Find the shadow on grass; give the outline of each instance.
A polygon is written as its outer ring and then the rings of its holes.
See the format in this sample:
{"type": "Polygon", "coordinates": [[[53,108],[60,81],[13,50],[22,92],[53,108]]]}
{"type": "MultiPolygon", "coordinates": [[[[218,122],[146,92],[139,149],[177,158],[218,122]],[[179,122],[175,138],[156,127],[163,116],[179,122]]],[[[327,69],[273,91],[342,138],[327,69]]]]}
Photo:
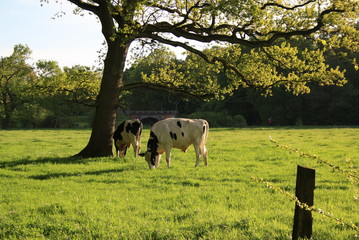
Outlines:
{"type": "Polygon", "coordinates": [[[29,178],[31,179],[38,180],[46,180],[59,178],[70,177],[78,176],[91,175],[99,175],[111,173],[120,173],[125,171],[129,169],[124,168],[120,168],[122,169],[110,169],[94,171],[91,171],[79,173],[80,172],[74,173],[69,173],[63,172],[65,173],[51,173],[47,174],[30,176],[29,178]]]}
{"type": "Polygon", "coordinates": [[[20,165],[24,165],[43,164],[49,163],[58,164],[81,164],[86,163],[91,161],[91,159],[78,158],[74,157],[60,158],[54,158],[48,157],[44,158],[32,159],[31,160],[30,157],[26,158],[25,158],[13,161],[0,162],[0,168],[13,167],[15,167],[20,165]]]}
{"type": "MultiPolygon", "coordinates": [[[[106,159],[96,158],[92,158],[70,157],[64,158],[54,157],[52,158],[48,157],[44,158],[32,159],[29,156],[28,158],[18,159],[20,160],[12,161],[0,162],[0,168],[13,168],[18,166],[29,165],[52,164],[85,164],[90,162],[103,161],[113,161],[118,162],[118,159],[116,160],[110,158],[106,159]]],[[[91,175],[99,175],[111,173],[120,173],[125,171],[132,170],[133,166],[127,166],[125,167],[112,169],[98,170],[83,172],[75,172],[69,173],[69,172],[41,174],[37,175],[29,176],[30,179],[41,180],[53,179],[58,178],[78,176],[91,175]]],[[[127,161],[126,159],[122,159],[122,163],[127,161]]]]}

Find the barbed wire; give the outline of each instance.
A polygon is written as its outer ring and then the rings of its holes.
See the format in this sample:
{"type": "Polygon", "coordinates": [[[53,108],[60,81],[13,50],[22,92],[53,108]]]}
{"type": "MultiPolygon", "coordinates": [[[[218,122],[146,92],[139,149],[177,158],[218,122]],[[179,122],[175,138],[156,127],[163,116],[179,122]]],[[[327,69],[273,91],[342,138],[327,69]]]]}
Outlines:
{"type": "Polygon", "coordinates": [[[304,209],[308,211],[318,213],[322,215],[323,216],[335,221],[336,223],[350,228],[357,232],[356,233],[355,237],[359,237],[359,227],[352,222],[349,223],[341,218],[336,218],[333,214],[322,209],[314,206],[308,206],[308,204],[304,203],[303,203],[294,195],[276,186],[269,182],[264,180],[265,179],[261,178],[253,177],[252,175],[251,179],[258,183],[263,183],[267,188],[271,189],[276,192],[278,192],[286,196],[298,206],[302,209],[304,209]]]}
{"type": "Polygon", "coordinates": [[[268,139],[278,147],[286,150],[292,153],[296,153],[300,155],[298,156],[310,158],[316,160],[319,164],[324,164],[330,167],[335,171],[337,171],[345,175],[352,186],[353,188],[354,193],[353,197],[355,200],[359,200],[359,191],[355,185],[359,183],[359,177],[357,174],[356,176],[356,171],[354,167],[354,165],[350,159],[345,160],[349,165],[350,171],[346,170],[339,166],[332,164],[330,161],[320,158],[316,155],[314,155],[307,153],[300,152],[299,150],[291,147],[292,146],[287,145],[283,145],[278,142],[280,141],[273,139],[270,135],[268,139]]]}
{"type": "Polygon", "coordinates": [[[344,169],[341,167],[333,164],[327,160],[322,159],[320,158],[316,155],[314,155],[307,153],[300,152],[299,150],[291,147],[292,146],[286,145],[282,145],[276,140],[269,136],[269,140],[273,143],[277,145],[277,147],[288,150],[290,152],[296,153],[303,157],[311,158],[317,161],[318,163],[325,164],[332,168],[332,169],[344,174],[352,179],[356,182],[359,182],[359,176],[355,174],[356,172],[354,169],[354,167],[350,167],[353,169],[349,171],[344,169]]]}

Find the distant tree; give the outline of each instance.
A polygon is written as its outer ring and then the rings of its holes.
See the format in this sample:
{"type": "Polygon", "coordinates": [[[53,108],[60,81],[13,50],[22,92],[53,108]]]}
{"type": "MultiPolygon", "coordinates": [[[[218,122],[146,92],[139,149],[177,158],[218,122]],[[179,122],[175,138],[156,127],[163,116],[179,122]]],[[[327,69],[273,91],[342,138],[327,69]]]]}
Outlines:
{"type": "Polygon", "coordinates": [[[6,57],[2,57],[0,60],[0,118],[1,124],[3,128],[10,128],[15,114],[19,114],[23,109],[24,104],[28,101],[29,96],[31,93],[29,90],[31,84],[35,77],[36,77],[32,67],[26,62],[30,56],[31,50],[25,45],[20,44],[15,46],[13,52],[10,56],[6,57]]]}
{"type": "Polygon", "coordinates": [[[101,73],[97,70],[82,66],[65,67],[63,71],[56,61],[49,61],[39,60],[33,67],[27,62],[31,55],[31,51],[29,47],[20,44],[15,46],[13,53],[9,56],[0,58],[0,127],[7,128],[18,126],[29,127],[55,127],[59,126],[59,119],[81,114],[88,113],[90,108],[94,108],[100,85],[101,73]]]}
{"type": "Polygon", "coordinates": [[[66,118],[66,116],[80,115],[88,111],[95,106],[96,96],[98,95],[100,83],[100,72],[89,67],[81,66],[77,65],[72,67],[65,67],[62,71],[55,61],[39,61],[36,65],[37,79],[36,83],[33,84],[32,91],[36,97],[36,101],[41,107],[50,111],[50,115],[53,119],[53,126],[57,126],[60,118],[66,118]]]}
{"type": "MultiPolygon", "coordinates": [[[[68,0],[84,10],[88,11],[98,17],[102,27],[102,33],[106,39],[107,49],[100,91],[96,103],[96,110],[92,132],[88,145],[77,155],[85,157],[112,156],[112,138],[116,116],[116,110],[120,106],[119,97],[121,90],[131,90],[135,88],[155,88],[203,98],[215,97],[241,87],[265,88],[268,95],[273,86],[283,85],[295,93],[308,92],[308,86],[304,83],[313,81],[322,84],[342,84],[344,80],[341,71],[324,67],[320,51],[309,51],[299,56],[297,50],[290,45],[285,43],[271,47],[274,43],[297,36],[312,36],[315,41],[320,41],[321,33],[336,32],[336,38],[325,43],[337,49],[345,45],[349,48],[357,45],[357,31],[353,28],[358,12],[358,1],[354,0],[340,1],[336,0],[280,1],[250,0],[241,1],[213,0],[160,1],[156,0],[145,1],[141,0],[68,0]],[[157,42],[182,48],[198,56],[213,67],[207,71],[214,72],[220,67],[231,81],[219,82],[211,76],[201,78],[196,88],[194,84],[188,87],[188,79],[179,77],[176,82],[168,78],[170,82],[165,84],[161,82],[149,82],[127,83],[123,81],[124,67],[130,44],[137,39],[150,43],[157,42]],[[218,54],[212,55],[195,48],[191,41],[200,42],[205,44],[216,43],[220,45],[235,45],[228,47],[229,51],[218,51],[218,54]],[[237,45],[253,48],[245,58],[241,58],[243,64],[232,64],[233,59],[242,57],[237,45]],[[299,60],[298,65],[290,59],[299,60]],[[287,71],[277,71],[278,67],[287,71]],[[207,85],[201,80],[208,80],[207,85]]],[[[157,77],[164,77],[167,70],[170,75],[175,69],[168,68],[151,75],[152,81],[157,77]]]]}
{"type": "MultiPolygon", "coordinates": [[[[124,81],[128,83],[135,83],[142,79],[146,79],[150,82],[160,82],[170,84],[168,73],[166,71],[164,78],[148,79],[155,71],[162,71],[171,67],[172,66],[176,66],[182,63],[182,61],[177,59],[174,53],[164,48],[156,49],[148,55],[139,57],[135,63],[128,69],[124,73],[124,81]]],[[[122,92],[124,96],[124,107],[128,110],[177,110],[176,106],[180,100],[179,96],[174,96],[168,92],[158,92],[153,86],[153,89],[147,89],[145,92],[141,89],[134,89],[130,92],[122,92]]],[[[177,77],[176,76],[180,74],[177,69],[170,77],[176,81],[177,77]]]]}
{"type": "Polygon", "coordinates": [[[81,104],[86,106],[95,107],[96,103],[96,98],[100,90],[101,72],[85,66],[76,65],[72,67],[65,67],[64,70],[65,75],[65,79],[61,86],[57,89],[64,94],[68,96],[68,100],[81,104]]]}
{"type": "Polygon", "coordinates": [[[55,61],[38,61],[36,64],[37,81],[33,84],[34,94],[38,93],[39,95],[48,96],[62,96],[62,101],[70,101],[93,107],[95,106],[96,96],[98,95],[100,84],[100,71],[84,66],[76,65],[72,67],[66,67],[62,70],[55,61]]]}

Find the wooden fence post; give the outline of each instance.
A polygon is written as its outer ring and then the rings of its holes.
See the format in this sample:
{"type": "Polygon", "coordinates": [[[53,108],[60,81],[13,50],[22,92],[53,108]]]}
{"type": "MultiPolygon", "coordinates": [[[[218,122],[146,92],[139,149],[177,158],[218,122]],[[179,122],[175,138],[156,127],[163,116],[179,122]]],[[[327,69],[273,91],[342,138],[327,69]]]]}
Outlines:
{"type": "MultiPolygon", "coordinates": [[[[316,170],[304,167],[298,165],[297,168],[296,191],[296,196],[301,203],[305,203],[309,206],[313,206],[314,203],[313,198],[314,200],[315,177],[315,171],[316,170]]],[[[312,225],[313,221],[311,212],[307,210],[300,208],[296,203],[295,207],[294,222],[293,226],[292,239],[297,240],[298,237],[310,239],[312,234],[312,225]]]]}

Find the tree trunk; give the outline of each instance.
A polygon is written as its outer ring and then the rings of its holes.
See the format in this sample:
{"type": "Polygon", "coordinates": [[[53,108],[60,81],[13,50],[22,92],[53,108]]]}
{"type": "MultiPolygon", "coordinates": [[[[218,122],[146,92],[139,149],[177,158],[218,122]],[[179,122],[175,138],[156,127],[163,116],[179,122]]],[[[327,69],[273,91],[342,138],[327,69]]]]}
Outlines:
{"type": "Polygon", "coordinates": [[[102,157],[113,156],[112,145],[112,136],[113,136],[116,119],[116,113],[119,106],[119,90],[122,85],[122,80],[126,57],[128,52],[129,44],[121,44],[115,41],[108,44],[108,50],[106,58],[104,62],[104,70],[101,85],[100,92],[97,98],[95,115],[90,139],[86,147],[79,153],[74,156],[87,157],[102,157]]]}
{"type": "Polygon", "coordinates": [[[12,113],[13,113],[15,109],[14,104],[11,104],[13,103],[7,101],[8,98],[7,98],[6,94],[3,99],[5,99],[4,102],[4,106],[5,118],[2,119],[2,127],[5,129],[9,129],[11,126],[11,121],[12,113]]]}

